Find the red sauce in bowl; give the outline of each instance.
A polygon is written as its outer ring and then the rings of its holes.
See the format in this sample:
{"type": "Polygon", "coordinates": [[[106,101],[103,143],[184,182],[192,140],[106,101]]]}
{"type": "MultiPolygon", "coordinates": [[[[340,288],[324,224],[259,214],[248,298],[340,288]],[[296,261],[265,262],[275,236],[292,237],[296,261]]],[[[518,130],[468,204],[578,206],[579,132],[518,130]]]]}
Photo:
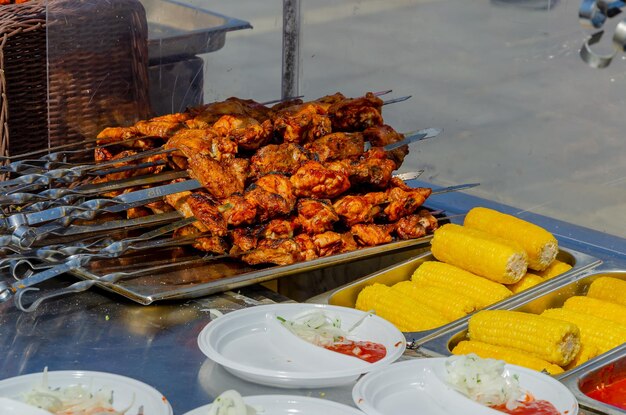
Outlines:
{"type": "Polygon", "coordinates": [[[532,401],[520,403],[522,404],[516,408],[512,410],[507,409],[505,405],[493,407],[493,409],[509,414],[518,415],[561,415],[561,413],[555,408],[553,404],[548,401],[544,400],[532,400],[532,401]]]}
{"type": "Polygon", "coordinates": [[[325,348],[336,352],[356,357],[368,362],[371,363],[377,362],[386,356],[386,349],[384,345],[378,343],[363,341],[352,341],[346,340],[339,343],[336,343],[330,346],[325,346],[325,348]]]}
{"type": "Polygon", "coordinates": [[[607,404],[615,406],[622,409],[626,409],[626,378],[624,378],[608,385],[603,385],[592,391],[587,393],[589,397],[607,404]]]}

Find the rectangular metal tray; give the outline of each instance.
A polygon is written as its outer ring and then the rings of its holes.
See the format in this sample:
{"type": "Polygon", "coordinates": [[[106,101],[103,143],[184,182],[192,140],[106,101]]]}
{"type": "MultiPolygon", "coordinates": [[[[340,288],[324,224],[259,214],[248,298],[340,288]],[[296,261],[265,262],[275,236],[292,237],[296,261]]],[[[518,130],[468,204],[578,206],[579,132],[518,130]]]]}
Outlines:
{"type": "Polygon", "coordinates": [[[330,256],[285,266],[250,266],[234,258],[223,258],[215,260],[195,250],[181,247],[156,249],[146,253],[123,256],[115,259],[99,260],[90,262],[87,269],[72,271],[73,275],[83,279],[97,279],[105,274],[116,272],[130,272],[170,263],[174,268],[169,271],[144,272],[141,276],[120,281],[114,284],[96,284],[102,288],[120,294],[141,304],[147,304],[161,300],[193,298],[234,289],[295,274],[300,274],[345,264],[347,269],[343,271],[346,275],[363,275],[360,271],[370,266],[367,261],[384,264],[371,269],[379,269],[393,263],[404,260],[426,249],[432,235],[417,239],[397,241],[382,245],[330,256]],[[190,265],[180,265],[183,260],[196,262],[190,265]]]}
{"type": "MultiPolygon", "coordinates": [[[[432,253],[428,252],[377,272],[330,291],[311,298],[306,302],[344,306],[354,308],[359,292],[365,287],[374,283],[381,283],[387,285],[392,285],[399,282],[409,280],[414,271],[425,261],[435,260],[432,253]]],[[[590,268],[602,264],[599,259],[580,252],[561,248],[557,258],[562,261],[572,265],[572,269],[558,276],[510,298],[487,307],[487,309],[504,308],[509,303],[520,297],[530,295],[538,290],[570,279],[590,268]]],[[[461,325],[469,319],[469,315],[438,328],[417,332],[404,333],[408,341],[418,344],[441,333],[446,332],[457,326],[461,325]]]]}
{"type": "Polygon", "coordinates": [[[585,394],[600,386],[610,384],[626,377],[626,344],[612,350],[597,358],[592,364],[579,367],[560,379],[573,393],[582,408],[589,409],[610,415],[622,415],[626,414],[626,410],[609,405],[591,398],[585,394]]]}
{"type": "Polygon", "coordinates": [[[252,28],[249,22],[226,16],[172,0],[142,0],[148,23],[148,51],[150,61],[159,61],[174,57],[189,56],[216,51],[223,47],[225,43],[226,32],[252,28]]]}
{"type": "MultiPolygon", "coordinates": [[[[552,284],[541,290],[537,291],[532,295],[519,296],[498,308],[538,314],[547,309],[561,307],[567,299],[573,296],[586,294],[589,286],[595,279],[604,276],[608,276],[621,279],[626,281],[626,270],[606,270],[594,269],[567,279],[561,279],[560,284],[552,284]]],[[[453,348],[462,340],[467,340],[467,320],[461,325],[450,329],[421,344],[421,349],[429,355],[444,356],[450,356],[453,348]]],[[[577,373],[595,365],[604,354],[586,362],[578,367],[553,376],[558,379],[563,378],[571,373],[577,373]]]]}

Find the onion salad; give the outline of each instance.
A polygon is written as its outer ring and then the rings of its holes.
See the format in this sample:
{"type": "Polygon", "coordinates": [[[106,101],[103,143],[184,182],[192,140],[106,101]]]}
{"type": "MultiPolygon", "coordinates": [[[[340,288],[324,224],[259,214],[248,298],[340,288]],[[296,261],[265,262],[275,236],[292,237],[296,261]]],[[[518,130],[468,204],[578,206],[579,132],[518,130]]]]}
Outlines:
{"type": "Polygon", "coordinates": [[[346,340],[352,330],[356,329],[357,323],[348,331],[343,330],[341,320],[338,316],[332,316],[322,310],[314,309],[295,315],[292,320],[287,320],[283,317],[277,316],[277,318],[282,324],[286,328],[299,337],[313,344],[323,347],[327,347],[346,340]]]}
{"type": "Polygon", "coordinates": [[[445,361],[446,379],[447,383],[466,396],[477,402],[490,407],[504,406],[511,411],[521,405],[526,393],[520,388],[517,374],[512,375],[505,371],[505,361],[488,358],[484,359],[474,354],[451,356],[445,361]]]}
{"type": "Polygon", "coordinates": [[[117,410],[112,406],[113,398],[113,390],[101,389],[93,393],[90,388],[79,384],[61,388],[50,388],[48,382],[47,366],[43,373],[42,382],[34,387],[24,395],[24,402],[31,405],[47,411],[55,415],[124,415],[131,407],[132,403],[126,408],[122,410],[117,410]]]}
{"type": "Polygon", "coordinates": [[[241,395],[236,390],[227,390],[218,396],[209,407],[208,415],[255,415],[259,412],[253,407],[246,405],[241,395]]]}

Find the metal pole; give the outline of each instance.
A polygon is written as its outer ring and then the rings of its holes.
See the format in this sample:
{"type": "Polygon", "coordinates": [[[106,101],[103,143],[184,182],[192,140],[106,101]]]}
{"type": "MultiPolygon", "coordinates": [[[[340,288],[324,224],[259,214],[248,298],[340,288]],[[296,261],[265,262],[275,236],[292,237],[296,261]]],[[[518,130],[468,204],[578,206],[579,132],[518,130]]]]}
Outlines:
{"type": "Polygon", "coordinates": [[[300,0],[283,0],[283,44],[282,67],[282,86],[281,95],[282,99],[298,96],[299,92],[300,51],[301,20],[300,17],[300,0]]]}

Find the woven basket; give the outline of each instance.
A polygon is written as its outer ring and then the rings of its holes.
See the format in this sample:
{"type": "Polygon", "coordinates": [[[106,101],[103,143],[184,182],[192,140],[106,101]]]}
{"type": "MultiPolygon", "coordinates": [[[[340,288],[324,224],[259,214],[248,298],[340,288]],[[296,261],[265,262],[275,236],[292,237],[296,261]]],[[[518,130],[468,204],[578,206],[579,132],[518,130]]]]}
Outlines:
{"type": "Polygon", "coordinates": [[[77,142],[92,138],[106,126],[129,124],[149,116],[147,30],[145,11],[138,0],[48,0],[48,19],[46,23],[46,1],[40,0],[21,4],[0,6],[0,91],[2,96],[0,115],[0,151],[2,155],[11,156],[62,144],[77,142]],[[46,50],[46,28],[48,45],[46,50]]]}

